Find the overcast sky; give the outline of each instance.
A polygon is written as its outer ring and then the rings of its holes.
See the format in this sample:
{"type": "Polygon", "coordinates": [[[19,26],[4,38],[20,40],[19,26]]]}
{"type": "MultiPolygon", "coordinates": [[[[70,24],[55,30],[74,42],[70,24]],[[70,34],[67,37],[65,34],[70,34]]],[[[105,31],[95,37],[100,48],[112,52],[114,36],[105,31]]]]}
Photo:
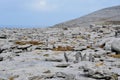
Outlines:
{"type": "Polygon", "coordinates": [[[50,26],[59,23],[76,18],[77,18],[84,15],[89,14],[89,13],[106,7],[115,6],[120,4],[120,0],[0,0],[0,25],[14,25],[31,26],[50,26]]]}

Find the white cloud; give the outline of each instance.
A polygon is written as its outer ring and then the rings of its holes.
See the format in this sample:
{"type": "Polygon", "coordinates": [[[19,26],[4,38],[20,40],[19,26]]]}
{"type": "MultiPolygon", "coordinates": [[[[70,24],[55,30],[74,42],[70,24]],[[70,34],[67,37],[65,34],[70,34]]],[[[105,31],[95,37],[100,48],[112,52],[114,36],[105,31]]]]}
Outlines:
{"type": "Polygon", "coordinates": [[[57,5],[53,3],[49,3],[48,0],[36,0],[30,4],[29,7],[30,8],[33,10],[38,11],[51,11],[56,9],[57,7],[57,5]]]}

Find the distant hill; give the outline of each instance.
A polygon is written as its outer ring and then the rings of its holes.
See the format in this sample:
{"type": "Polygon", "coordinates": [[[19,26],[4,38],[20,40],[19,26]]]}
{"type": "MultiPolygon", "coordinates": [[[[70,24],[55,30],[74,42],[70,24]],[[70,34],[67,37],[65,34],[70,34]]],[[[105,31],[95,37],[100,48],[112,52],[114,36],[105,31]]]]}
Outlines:
{"type": "Polygon", "coordinates": [[[79,18],[75,19],[69,21],[54,25],[54,27],[84,27],[88,26],[92,24],[120,24],[120,6],[112,6],[114,7],[105,8],[94,12],[79,18]]]}

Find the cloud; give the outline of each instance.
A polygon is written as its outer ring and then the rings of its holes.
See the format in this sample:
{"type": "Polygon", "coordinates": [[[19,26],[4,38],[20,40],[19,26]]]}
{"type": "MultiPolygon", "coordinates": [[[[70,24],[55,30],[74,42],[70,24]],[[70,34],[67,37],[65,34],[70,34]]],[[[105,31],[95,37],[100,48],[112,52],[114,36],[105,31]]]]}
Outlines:
{"type": "Polygon", "coordinates": [[[52,11],[56,9],[57,9],[58,6],[54,3],[51,3],[47,0],[36,0],[32,2],[31,2],[28,7],[33,10],[36,11],[52,11]]]}

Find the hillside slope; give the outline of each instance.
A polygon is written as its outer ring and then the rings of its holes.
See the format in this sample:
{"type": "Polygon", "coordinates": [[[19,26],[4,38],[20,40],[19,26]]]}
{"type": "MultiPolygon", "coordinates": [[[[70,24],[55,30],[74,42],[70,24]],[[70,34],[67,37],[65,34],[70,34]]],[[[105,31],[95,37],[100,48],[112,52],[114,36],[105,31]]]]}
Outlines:
{"type": "Polygon", "coordinates": [[[79,18],[65,22],[58,24],[54,25],[54,27],[82,27],[89,26],[91,24],[120,24],[120,6],[115,6],[113,7],[105,8],[94,12],[79,18]]]}

